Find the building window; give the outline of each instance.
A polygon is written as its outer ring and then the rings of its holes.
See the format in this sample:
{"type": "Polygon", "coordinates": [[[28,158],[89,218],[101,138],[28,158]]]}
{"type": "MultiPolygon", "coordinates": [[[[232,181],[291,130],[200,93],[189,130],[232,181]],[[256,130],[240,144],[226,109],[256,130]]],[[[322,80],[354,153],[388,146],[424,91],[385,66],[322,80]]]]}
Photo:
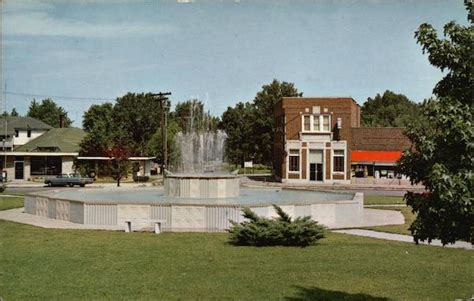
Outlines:
{"type": "Polygon", "coordinates": [[[27,130],[27,137],[30,138],[31,136],[31,130],[27,130]]]}
{"type": "Polygon", "coordinates": [[[303,126],[304,131],[311,131],[310,124],[311,126],[310,119],[311,116],[306,115],[302,117],[304,118],[303,119],[304,127],[303,126]]]}
{"type": "Polygon", "coordinates": [[[328,115],[303,115],[302,118],[302,131],[305,132],[330,132],[331,117],[328,115]]]}
{"type": "Polygon", "coordinates": [[[31,156],[31,167],[30,174],[34,176],[55,175],[59,175],[62,171],[62,157],[55,157],[35,156],[31,156]]]}
{"type": "Polygon", "coordinates": [[[343,172],[345,171],[345,167],[344,162],[345,161],[344,150],[334,150],[333,161],[334,162],[333,167],[333,171],[336,172],[343,172]]]}
{"type": "Polygon", "coordinates": [[[319,132],[320,130],[320,119],[319,121],[320,116],[313,116],[313,131],[319,132]]]}
{"type": "Polygon", "coordinates": [[[298,172],[299,170],[299,160],[300,158],[298,149],[290,149],[289,156],[289,171],[292,172],[298,172]]]}
{"type": "Polygon", "coordinates": [[[327,115],[323,115],[323,131],[329,132],[330,130],[330,117],[327,115]]]}

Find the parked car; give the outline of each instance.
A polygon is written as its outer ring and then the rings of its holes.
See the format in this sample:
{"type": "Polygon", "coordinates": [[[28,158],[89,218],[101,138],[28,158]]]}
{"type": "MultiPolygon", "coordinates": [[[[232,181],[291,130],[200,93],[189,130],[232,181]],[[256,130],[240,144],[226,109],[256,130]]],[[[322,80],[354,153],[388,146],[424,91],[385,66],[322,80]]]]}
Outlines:
{"type": "Polygon", "coordinates": [[[76,185],[83,187],[87,184],[89,184],[93,183],[93,179],[92,178],[84,177],[78,174],[62,174],[55,176],[46,178],[44,182],[46,185],[51,186],[67,186],[72,187],[76,185]]]}

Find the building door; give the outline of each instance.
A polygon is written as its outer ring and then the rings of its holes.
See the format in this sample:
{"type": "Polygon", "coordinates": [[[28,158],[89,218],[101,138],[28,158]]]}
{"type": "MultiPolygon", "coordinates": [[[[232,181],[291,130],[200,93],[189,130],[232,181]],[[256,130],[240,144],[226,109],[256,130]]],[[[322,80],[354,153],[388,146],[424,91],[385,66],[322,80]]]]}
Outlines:
{"type": "Polygon", "coordinates": [[[323,164],[321,163],[310,163],[310,181],[323,181],[323,164]]]}
{"type": "Polygon", "coordinates": [[[15,179],[18,180],[23,180],[24,178],[24,162],[22,161],[16,161],[15,164],[15,179]]]}
{"type": "Polygon", "coordinates": [[[311,149],[309,151],[309,180],[312,181],[318,181],[322,182],[324,180],[323,177],[323,150],[319,150],[311,149]]]}

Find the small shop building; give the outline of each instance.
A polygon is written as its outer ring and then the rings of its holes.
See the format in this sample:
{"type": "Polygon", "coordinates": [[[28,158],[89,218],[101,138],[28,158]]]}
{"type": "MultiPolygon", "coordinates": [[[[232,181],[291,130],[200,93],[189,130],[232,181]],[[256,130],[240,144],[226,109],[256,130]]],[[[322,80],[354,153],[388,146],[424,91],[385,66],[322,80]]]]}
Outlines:
{"type": "Polygon", "coordinates": [[[381,177],[394,178],[399,176],[396,170],[396,163],[401,156],[403,150],[409,147],[409,141],[403,134],[403,128],[360,128],[360,107],[352,97],[285,97],[274,106],[274,116],[275,126],[273,156],[275,176],[282,182],[293,183],[333,183],[349,184],[353,178],[381,177]]]}
{"type": "MultiPolygon", "coordinates": [[[[80,144],[86,134],[82,129],[76,128],[54,128],[37,119],[29,117],[8,117],[0,121],[0,136],[2,136],[3,147],[3,151],[0,155],[0,165],[3,171],[3,180],[13,181],[14,180],[31,180],[35,178],[41,178],[54,175],[75,173],[76,169],[76,164],[81,161],[94,162],[101,161],[101,162],[113,160],[107,157],[79,157],[80,144]]],[[[139,167],[136,175],[143,176],[149,176],[152,163],[155,157],[131,157],[129,160],[136,163],[139,167]]]]}

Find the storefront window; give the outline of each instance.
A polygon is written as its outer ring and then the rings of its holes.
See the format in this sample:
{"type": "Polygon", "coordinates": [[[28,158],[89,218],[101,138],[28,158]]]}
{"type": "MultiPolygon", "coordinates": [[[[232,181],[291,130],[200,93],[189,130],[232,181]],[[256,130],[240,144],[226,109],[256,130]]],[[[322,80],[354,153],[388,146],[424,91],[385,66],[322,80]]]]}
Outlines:
{"type": "Polygon", "coordinates": [[[62,161],[61,157],[56,157],[36,156],[31,156],[31,176],[56,175],[62,173],[62,161]]]}

